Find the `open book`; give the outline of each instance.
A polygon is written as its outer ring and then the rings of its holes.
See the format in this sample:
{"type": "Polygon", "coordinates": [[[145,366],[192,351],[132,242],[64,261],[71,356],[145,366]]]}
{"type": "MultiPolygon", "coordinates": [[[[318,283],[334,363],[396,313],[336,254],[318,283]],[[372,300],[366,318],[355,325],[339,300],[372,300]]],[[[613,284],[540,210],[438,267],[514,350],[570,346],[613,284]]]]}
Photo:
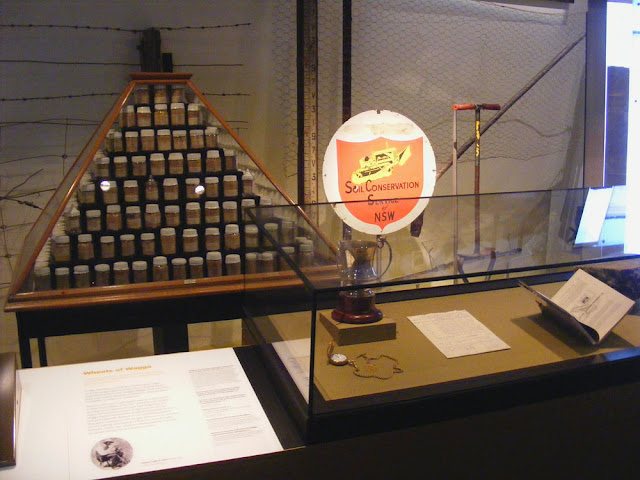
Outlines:
{"type": "Polygon", "coordinates": [[[561,322],[579,333],[593,345],[599,344],[629,311],[635,305],[633,301],[584,271],[579,269],[560,289],[553,297],[549,298],[523,282],[519,280],[519,284],[533,294],[542,312],[545,316],[561,322]]]}

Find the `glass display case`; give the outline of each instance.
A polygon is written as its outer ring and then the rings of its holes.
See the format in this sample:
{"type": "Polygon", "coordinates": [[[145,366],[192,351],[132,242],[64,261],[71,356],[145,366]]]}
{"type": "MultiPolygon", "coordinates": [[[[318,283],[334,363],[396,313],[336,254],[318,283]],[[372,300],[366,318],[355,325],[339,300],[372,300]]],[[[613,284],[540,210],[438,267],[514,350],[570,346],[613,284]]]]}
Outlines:
{"type": "MultiPolygon", "coordinates": [[[[259,228],[263,247],[258,253],[258,269],[289,268],[301,278],[302,285],[283,294],[255,289],[251,276],[246,276],[245,310],[250,331],[260,340],[262,355],[291,412],[310,441],[360,435],[392,425],[398,427],[445,418],[456,405],[486,404],[489,392],[503,392],[496,402],[523,401],[521,388],[535,384],[544,391],[545,382],[593,369],[594,365],[607,364],[638,356],[640,325],[636,307],[600,345],[592,346],[542,316],[534,297],[516,282],[524,280],[549,297],[580,267],[637,300],[640,296],[637,279],[640,260],[636,254],[624,251],[625,187],[614,187],[594,209],[594,197],[603,196],[601,190],[587,189],[525,192],[430,198],[420,219],[388,235],[367,235],[345,225],[338,214],[344,207],[356,211],[357,204],[315,204],[302,207],[282,206],[252,208],[246,213],[259,228]],[[452,345],[453,354],[437,342],[438,332],[468,341],[452,345]],[[632,275],[630,290],[611,278],[632,275]]],[[[369,206],[390,211],[416,199],[402,199],[369,206]]]]}

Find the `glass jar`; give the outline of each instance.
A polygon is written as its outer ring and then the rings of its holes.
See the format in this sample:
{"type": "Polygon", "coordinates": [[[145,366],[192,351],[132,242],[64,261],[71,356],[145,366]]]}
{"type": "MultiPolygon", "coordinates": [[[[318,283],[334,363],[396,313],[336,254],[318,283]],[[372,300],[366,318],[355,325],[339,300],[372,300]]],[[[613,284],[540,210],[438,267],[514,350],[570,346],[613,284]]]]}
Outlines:
{"type": "Polygon", "coordinates": [[[142,256],[150,257],[156,255],[155,242],[155,233],[145,232],[140,235],[142,256]]]}
{"type": "Polygon", "coordinates": [[[186,189],[185,193],[188,200],[194,200],[198,199],[200,195],[198,192],[201,190],[200,185],[200,180],[197,178],[187,178],[185,181],[185,185],[186,189]]]}
{"type": "Polygon", "coordinates": [[[113,269],[114,285],[125,285],[130,283],[129,278],[129,266],[127,262],[123,261],[114,262],[113,269]]]}
{"type": "Polygon", "coordinates": [[[263,248],[274,248],[275,246],[269,238],[270,236],[276,243],[278,240],[278,223],[269,222],[264,224],[265,235],[262,240],[263,240],[263,248]]]}
{"type": "Polygon", "coordinates": [[[133,280],[134,283],[144,283],[148,281],[147,263],[146,261],[138,260],[132,262],[133,280]]]}
{"type": "Polygon", "coordinates": [[[245,221],[249,221],[252,220],[248,217],[247,210],[256,206],[255,199],[251,198],[249,199],[244,199],[241,201],[241,205],[242,219],[245,221]]]}
{"type": "Polygon", "coordinates": [[[173,148],[176,150],[187,150],[187,134],[186,130],[173,130],[173,148]]]}
{"type": "Polygon", "coordinates": [[[52,238],[52,254],[55,262],[68,262],[71,260],[71,256],[70,237],[66,235],[60,235],[52,238]]]}
{"type": "Polygon", "coordinates": [[[120,205],[108,205],[106,209],[106,229],[109,231],[118,231],[122,229],[122,220],[121,209],[120,205]]]}
{"type": "Polygon", "coordinates": [[[290,220],[282,220],[280,227],[280,235],[281,241],[283,245],[295,245],[295,235],[294,222],[290,220]]]}
{"type": "Polygon", "coordinates": [[[152,277],[154,281],[169,281],[169,272],[167,258],[164,256],[157,256],[153,258],[152,277]]]}
{"type": "Polygon", "coordinates": [[[176,235],[175,228],[167,227],[161,229],[160,233],[161,253],[164,255],[175,255],[176,251],[176,235]]]}
{"type": "Polygon", "coordinates": [[[136,118],[135,109],[133,105],[128,105],[124,107],[124,114],[122,118],[123,122],[123,127],[136,127],[136,118]]]}
{"type": "Polygon", "coordinates": [[[95,185],[92,183],[88,183],[81,186],[79,192],[79,202],[83,205],[94,205],[96,202],[95,189],[95,185]]]}
{"type": "Polygon", "coordinates": [[[183,103],[174,102],[170,104],[170,117],[172,126],[185,126],[185,108],[183,103]]]}
{"type": "Polygon", "coordinates": [[[171,102],[175,102],[184,103],[186,102],[186,96],[185,87],[180,85],[174,85],[172,86],[171,95],[171,102]]]}
{"type": "Polygon", "coordinates": [[[194,129],[190,131],[190,149],[203,149],[205,145],[204,142],[204,130],[200,129],[194,129]]]}
{"type": "MultiPolygon", "coordinates": [[[[202,157],[201,153],[196,152],[194,153],[187,153],[187,172],[190,174],[200,174],[202,170],[202,157]]],[[[192,148],[194,148],[193,145],[192,143],[192,148]]]]}
{"type": "Polygon", "coordinates": [[[113,134],[113,152],[117,153],[118,152],[122,152],[124,149],[124,145],[123,141],[122,132],[116,130],[113,134]]]}
{"type": "Polygon", "coordinates": [[[172,268],[172,280],[183,280],[187,278],[187,262],[185,258],[174,258],[171,260],[172,268]]]}
{"type": "Polygon", "coordinates": [[[186,214],[185,216],[187,225],[200,225],[201,221],[201,211],[200,204],[196,202],[190,202],[186,204],[186,214]]]}
{"type": "Polygon", "coordinates": [[[147,180],[145,184],[145,202],[157,202],[159,199],[159,192],[158,185],[154,178],[151,175],[147,180]]]}
{"type": "Polygon", "coordinates": [[[118,187],[116,181],[111,180],[107,181],[103,180],[100,184],[101,192],[102,190],[103,203],[107,205],[112,204],[118,204],[118,187]]]}
{"type": "Polygon", "coordinates": [[[244,172],[242,176],[242,184],[243,196],[249,196],[253,194],[253,185],[254,179],[253,175],[249,172],[244,172]]]}
{"type": "Polygon", "coordinates": [[[225,227],[225,248],[231,250],[236,250],[240,248],[240,241],[239,226],[236,224],[227,224],[225,227]]]}
{"type": "Polygon", "coordinates": [[[59,267],[55,268],[54,272],[56,284],[56,289],[66,289],[70,288],[70,269],[67,267],[59,267]]]}
{"type": "Polygon", "coordinates": [[[253,274],[258,272],[258,253],[254,252],[250,252],[245,254],[245,273],[249,274],[253,274]]]}
{"type": "Polygon", "coordinates": [[[224,175],[223,180],[223,193],[224,197],[231,198],[237,197],[239,192],[238,187],[238,181],[236,175],[224,175]]]}
{"type": "Polygon", "coordinates": [[[223,150],[225,166],[225,171],[233,171],[237,170],[237,162],[236,153],[235,149],[228,148],[223,150]]]}
{"type": "MultiPolygon", "coordinates": [[[[151,116],[151,110],[149,106],[140,106],[136,110],[137,127],[149,127],[152,125],[151,116]]],[[[144,102],[147,103],[149,102],[144,102]]]]}
{"type": "Polygon", "coordinates": [[[161,215],[158,204],[147,204],[145,210],[145,229],[151,229],[160,228],[162,221],[161,215]]]}
{"type": "Polygon", "coordinates": [[[163,196],[165,201],[178,201],[179,197],[179,191],[178,182],[176,178],[165,178],[163,181],[163,196]]]}
{"type": "Polygon", "coordinates": [[[177,205],[166,205],[164,209],[165,218],[165,222],[164,222],[166,226],[175,227],[180,226],[180,207],[177,205]]]}
{"type": "Polygon", "coordinates": [[[165,160],[164,154],[160,153],[152,153],[150,156],[150,171],[151,175],[156,176],[164,176],[166,171],[165,160]]]}
{"type": "Polygon", "coordinates": [[[114,176],[117,178],[128,178],[128,161],[126,156],[116,156],[114,159],[114,176]]]}
{"type": "Polygon", "coordinates": [[[110,177],[110,157],[100,157],[95,160],[96,170],[96,176],[99,178],[105,179],[110,177]]]}
{"type": "Polygon", "coordinates": [[[100,257],[103,259],[111,259],[115,258],[115,240],[114,236],[101,236],[100,239],[100,257]]]}
{"type": "Polygon", "coordinates": [[[205,248],[207,251],[218,250],[221,248],[220,236],[220,232],[218,227],[209,227],[205,229],[205,248]]]}
{"type": "MultiPolygon", "coordinates": [[[[143,86],[139,86],[135,87],[134,92],[134,100],[136,104],[143,104],[147,105],[150,104],[150,100],[149,87],[145,85],[143,86]]],[[[138,111],[139,111],[139,106],[138,111]]]]}
{"type": "Polygon", "coordinates": [[[141,211],[140,207],[136,205],[132,206],[127,206],[125,210],[126,225],[127,229],[134,230],[138,230],[142,228],[142,224],[141,211]]]}
{"type": "MultiPolygon", "coordinates": [[[[187,108],[187,121],[188,125],[192,126],[201,125],[202,123],[201,105],[194,103],[190,103],[187,108]]],[[[203,148],[201,147],[191,147],[194,148],[203,148]]]]}
{"type": "Polygon", "coordinates": [[[220,210],[218,201],[205,201],[205,224],[214,224],[220,222],[220,210]]]}
{"type": "Polygon", "coordinates": [[[88,260],[93,260],[95,256],[94,251],[93,239],[91,234],[81,234],[76,238],[78,239],[77,252],[78,259],[87,261],[88,260]]]}
{"type": "Polygon", "coordinates": [[[223,221],[225,223],[238,223],[238,209],[237,202],[233,201],[226,201],[222,203],[223,221]]]}
{"type": "Polygon", "coordinates": [[[95,287],[101,287],[110,285],[110,266],[107,264],[98,264],[94,266],[95,280],[95,287]]]}
{"type": "Polygon", "coordinates": [[[216,148],[218,145],[217,139],[218,133],[218,127],[207,127],[205,130],[205,144],[206,148],[216,148]]]}
{"type": "MultiPolygon", "coordinates": [[[[292,269],[286,259],[282,255],[278,255],[278,267],[280,271],[288,270],[292,269]]],[[[282,249],[283,253],[290,259],[295,259],[295,247],[291,246],[283,246],[282,249]]]]}
{"type": "Polygon", "coordinates": [[[204,262],[203,258],[199,256],[194,257],[190,257],[188,261],[189,265],[189,278],[204,278],[204,262]]]}
{"type": "Polygon", "coordinates": [[[101,214],[101,210],[87,210],[85,216],[86,214],[86,230],[89,232],[100,232],[102,229],[101,214]]]}
{"type": "Polygon", "coordinates": [[[160,151],[170,151],[172,148],[172,143],[171,138],[172,140],[171,131],[168,129],[161,129],[157,131],[157,149],[160,151]]]}
{"type": "Polygon", "coordinates": [[[89,266],[87,265],[77,265],[73,267],[74,280],[74,284],[75,288],[89,288],[91,285],[89,266]]]}
{"type": "Polygon", "coordinates": [[[205,177],[205,194],[206,198],[218,198],[219,194],[219,177],[205,177]]]}
{"type": "Polygon", "coordinates": [[[222,275],[222,254],[218,251],[210,251],[206,254],[207,274],[210,277],[216,277],[222,275]]]}
{"type": "Polygon", "coordinates": [[[38,267],[34,269],[34,274],[35,278],[34,283],[34,291],[44,291],[51,290],[51,276],[49,267],[38,267]]]}
{"type": "Polygon", "coordinates": [[[186,253],[193,253],[199,251],[198,238],[198,233],[196,229],[188,228],[183,230],[182,236],[183,244],[183,251],[186,253]]]}
{"type": "Polygon", "coordinates": [[[245,227],[245,247],[248,249],[257,249],[259,246],[259,238],[258,227],[254,224],[246,224],[245,227]]]}
{"type": "Polygon", "coordinates": [[[217,150],[208,150],[205,163],[205,168],[207,173],[218,173],[222,171],[222,164],[219,151],[217,150]]]}
{"type": "Polygon", "coordinates": [[[314,255],[313,244],[310,242],[304,242],[299,245],[298,256],[298,264],[302,267],[308,267],[313,265],[314,261],[314,255]]]}
{"type": "Polygon", "coordinates": [[[161,104],[156,104],[154,107],[154,123],[156,127],[164,126],[168,126],[169,122],[169,116],[166,102],[161,104]]]}
{"type": "Polygon", "coordinates": [[[106,152],[113,152],[114,150],[114,139],[115,129],[111,128],[107,133],[106,137],[105,138],[104,148],[106,152]]]}
{"type": "Polygon", "coordinates": [[[173,152],[169,154],[168,161],[169,166],[168,171],[169,169],[169,174],[176,175],[182,175],[184,172],[184,157],[182,153],[178,152],[173,152]]]}
{"type": "Polygon", "coordinates": [[[141,149],[144,151],[151,151],[155,150],[155,131],[152,129],[142,129],[140,133],[141,145],[141,149]]]}
{"type": "Polygon", "coordinates": [[[271,273],[276,271],[276,261],[275,252],[271,251],[266,251],[258,254],[258,272],[263,273],[271,273]]]}
{"type": "Polygon", "coordinates": [[[139,148],[139,133],[136,131],[126,131],[125,134],[125,143],[126,151],[130,153],[134,153],[138,152],[139,148]]]}
{"type": "Polygon", "coordinates": [[[154,102],[157,108],[157,104],[165,104],[168,102],[167,87],[164,85],[155,85],[154,88],[154,102]]]}
{"type": "Polygon", "coordinates": [[[241,259],[239,254],[229,254],[225,256],[225,266],[227,275],[241,275],[241,259]]]}
{"type": "Polygon", "coordinates": [[[139,189],[137,180],[125,180],[123,187],[124,201],[127,203],[139,203],[139,189]]]}
{"type": "Polygon", "coordinates": [[[144,156],[132,156],[132,175],[135,177],[147,177],[146,157],[144,156]]]}
{"type": "Polygon", "coordinates": [[[80,211],[76,207],[72,207],[71,210],[66,213],[65,217],[66,229],[66,233],[71,234],[75,234],[79,233],[81,229],[80,216],[80,211]]]}
{"type": "Polygon", "coordinates": [[[135,236],[132,234],[121,234],[120,237],[120,255],[123,257],[131,257],[135,255],[135,236]]]}

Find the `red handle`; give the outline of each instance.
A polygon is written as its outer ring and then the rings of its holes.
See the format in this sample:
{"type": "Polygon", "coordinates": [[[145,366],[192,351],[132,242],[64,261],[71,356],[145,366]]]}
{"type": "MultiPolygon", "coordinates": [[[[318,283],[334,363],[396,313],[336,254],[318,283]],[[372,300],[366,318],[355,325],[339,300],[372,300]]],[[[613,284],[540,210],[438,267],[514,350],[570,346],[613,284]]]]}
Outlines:
{"type": "Polygon", "coordinates": [[[500,110],[501,108],[499,104],[482,104],[481,103],[480,108],[487,110],[500,110]]]}
{"type": "Polygon", "coordinates": [[[475,105],[473,104],[454,104],[452,108],[454,109],[452,110],[471,110],[475,109],[475,105]]]}

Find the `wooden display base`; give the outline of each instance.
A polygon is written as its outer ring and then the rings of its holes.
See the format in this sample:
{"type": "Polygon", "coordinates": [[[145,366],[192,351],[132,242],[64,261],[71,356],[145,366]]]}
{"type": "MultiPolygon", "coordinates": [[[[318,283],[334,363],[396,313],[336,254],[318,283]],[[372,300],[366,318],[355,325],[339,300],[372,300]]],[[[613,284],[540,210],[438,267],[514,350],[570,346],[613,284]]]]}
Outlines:
{"type": "Polygon", "coordinates": [[[396,321],[386,317],[379,321],[374,323],[364,324],[350,324],[338,322],[334,320],[328,315],[320,312],[320,320],[338,346],[350,345],[396,339],[396,321]]]}

